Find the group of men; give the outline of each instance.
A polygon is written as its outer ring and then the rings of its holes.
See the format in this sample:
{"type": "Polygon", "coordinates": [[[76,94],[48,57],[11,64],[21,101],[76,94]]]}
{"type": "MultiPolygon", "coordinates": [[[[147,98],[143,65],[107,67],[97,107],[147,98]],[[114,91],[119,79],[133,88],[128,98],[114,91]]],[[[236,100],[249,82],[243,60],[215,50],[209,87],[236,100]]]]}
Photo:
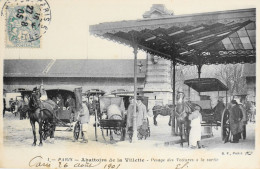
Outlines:
{"type": "Polygon", "coordinates": [[[70,94],[68,95],[66,100],[64,103],[64,100],[61,94],[58,94],[57,97],[53,97],[52,99],[58,106],[58,108],[61,108],[66,107],[67,109],[71,109],[73,114],[74,112],[75,114],[76,102],[75,104],[75,99],[73,98],[72,97],[70,94]]]}

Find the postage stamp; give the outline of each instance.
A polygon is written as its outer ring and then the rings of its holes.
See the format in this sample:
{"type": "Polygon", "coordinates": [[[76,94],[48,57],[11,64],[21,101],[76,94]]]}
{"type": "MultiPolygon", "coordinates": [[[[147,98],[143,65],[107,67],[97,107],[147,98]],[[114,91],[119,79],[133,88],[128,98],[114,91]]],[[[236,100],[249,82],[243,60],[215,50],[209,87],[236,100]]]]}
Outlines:
{"type": "Polygon", "coordinates": [[[2,8],[2,16],[4,12],[6,16],[6,29],[5,33],[6,37],[6,47],[9,48],[17,47],[34,48],[40,48],[41,37],[45,34],[48,29],[48,26],[51,20],[51,13],[49,5],[46,0],[18,0],[14,1],[8,0],[2,8]]]}

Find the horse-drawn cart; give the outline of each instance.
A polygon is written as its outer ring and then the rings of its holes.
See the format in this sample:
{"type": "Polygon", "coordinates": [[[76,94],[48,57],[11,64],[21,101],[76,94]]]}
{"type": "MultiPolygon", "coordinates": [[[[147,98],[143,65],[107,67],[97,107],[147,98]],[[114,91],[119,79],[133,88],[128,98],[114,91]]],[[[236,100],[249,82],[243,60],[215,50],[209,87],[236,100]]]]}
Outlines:
{"type": "MultiPolygon", "coordinates": [[[[195,103],[201,107],[202,121],[201,125],[210,127],[214,126],[218,127],[221,126],[221,132],[222,140],[225,141],[229,138],[230,133],[229,124],[229,112],[227,108],[226,109],[227,101],[227,95],[228,87],[225,85],[219,80],[215,78],[198,78],[196,79],[191,79],[184,81],[184,85],[185,84],[190,87],[189,88],[188,98],[190,98],[190,88],[191,88],[198,92],[200,97],[200,101],[190,101],[191,103],[195,103]],[[218,92],[218,99],[219,98],[218,102],[214,108],[211,106],[212,102],[209,96],[205,95],[201,95],[202,92],[218,92]],[[223,103],[222,97],[219,96],[219,91],[225,91],[226,93],[226,104],[223,103]]],[[[212,134],[210,131],[208,136],[211,136],[212,134]]]]}
{"type": "MultiPolygon", "coordinates": [[[[125,109],[124,105],[123,98],[119,97],[110,97],[102,96],[104,97],[99,97],[99,107],[96,115],[98,120],[99,126],[101,130],[103,139],[106,141],[106,139],[104,131],[106,130],[108,136],[108,130],[110,133],[110,141],[114,140],[114,139],[113,135],[120,136],[120,141],[124,141],[125,137],[126,119],[124,113],[125,109]]],[[[96,124],[95,127],[97,127],[96,124]]]]}
{"type": "MultiPolygon", "coordinates": [[[[55,102],[58,106],[58,107],[54,115],[55,119],[55,131],[73,131],[73,135],[75,140],[78,140],[80,132],[80,124],[77,120],[77,114],[81,107],[82,103],[82,88],[75,88],[73,91],[69,90],[61,89],[52,89],[46,90],[48,98],[55,102]],[[70,100],[71,105],[67,105],[66,102],[68,102],[66,99],[71,96],[71,102],[70,100]],[[57,96],[58,96],[60,100],[58,100],[57,96]],[[74,130],[73,128],[74,125],[74,130]]],[[[47,125],[49,125],[48,123],[44,123],[43,128],[43,140],[47,139],[48,136],[50,136],[50,130],[48,130],[52,127],[47,125]]]]}

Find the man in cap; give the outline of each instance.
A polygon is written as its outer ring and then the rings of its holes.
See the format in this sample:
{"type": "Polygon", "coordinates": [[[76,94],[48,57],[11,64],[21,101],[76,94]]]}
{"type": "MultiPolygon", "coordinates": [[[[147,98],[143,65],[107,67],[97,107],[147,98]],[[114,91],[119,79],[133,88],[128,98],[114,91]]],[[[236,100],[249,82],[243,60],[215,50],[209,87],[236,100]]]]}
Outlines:
{"type": "Polygon", "coordinates": [[[232,143],[238,143],[240,138],[241,138],[240,136],[241,132],[240,127],[240,123],[242,119],[243,115],[242,111],[236,100],[232,100],[231,103],[232,106],[230,110],[230,117],[229,115],[230,127],[231,133],[233,136],[233,141],[230,142],[232,143]]]}
{"type": "Polygon", "coordinates": [[[137,114],[137,129],[139,129],[145,120],[146,123],[147,121],[147,111],[146,106],[143,104],[142,100],[143,102],[143,98],[140,96],[138,96],[137,99],[137,111],[138,109],[137,114]]]}
{"type": "MultiPolygon", "coordinates": [[[[88,124],[90,120],[90,116],[89,111],[87,105],[87,98],[83,97],[82,100],[82,106],[79,113],[78,114],[77,120],[80,121],[80,131],[82,138],[82,143],[87,143],[88,141],[88,137],[87,132],[88,128],[88,124]]],[[[75,137],[73,141],[77,141],[75,139],[75,137]]]]}

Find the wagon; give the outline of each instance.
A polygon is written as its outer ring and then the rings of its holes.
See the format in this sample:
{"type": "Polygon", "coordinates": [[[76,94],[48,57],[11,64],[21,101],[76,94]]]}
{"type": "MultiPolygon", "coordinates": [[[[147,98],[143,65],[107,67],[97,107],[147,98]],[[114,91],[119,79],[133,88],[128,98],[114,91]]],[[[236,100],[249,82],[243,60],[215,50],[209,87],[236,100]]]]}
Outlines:
{"type": "MultiPolygon", "coordinates": [[[[52,89],[46,90],[46,91],[48,98],[52,100],[57,103],[55,99],[58,94],[60,94],[64,100],[64,106],[65,104],[65,98],[67,98],[69,94],[73,97],[71,98],[75,100],[75,105],[76,105],[74,114],[73,115],[73,110],[68,107],[63,106],[59,107],[58,108],[55,114],[56,124],[55,122],[56,127],[55,131],[66,131],[70,132],[73,131],[73,135],[76,141],[77,140],[78,140],[80,132],[80,122],[76,120],[78,110],[81,108],[82,102],[82,88],[80,87],[81,88],[76,88],[72,91],[73,90],[61,89],[52,89]]],[[[50,137],[50,130],[49,130],[51,127],[49,123],[44,123],[43,128],[43,139],[45,140],[49,135],[50,137]]]]}
{"type": "MultiPolygon", "coordinates": [[[[101,130],[103,139],[107,142],[105,135],[105,129],[108,136],[108,130],[110,133],[110,141],[113,141],[114,139],[113,135],[116,135],[120,137],[120,141],[124,141],[125,137],[126,119],[124,115],[125,108],[124,105],[123,98],[121,97],[101,96],[103,97],[99,97],[99,107],[97,110],[96,117],[97,115],[96,119],[98,119],[99,126],[101,130]]],[[[94,126],[97,127],[97,125],[94,126]]]]}
{"type": "MultiPolygon", "coordinates": [[[[126,110],[128,109],[130,102],[130,98],[134,96],[133,92],[128,91],[124,91],[123,89],[119,90],[115,90],[110,93],[118,97],[122,97],[123,99],[126,110]]],[[[144,130],[142,129],[138,131],[137,135],[139,139],[150,137],[150,131],[149,120],[147,119],[148,124],[147,125],[144,130]]],[[[145,92],[139,92],[137,93],[140,94],[136,97],[141,97],[143,101],[142,101],[145,106],[147,106],[146,107],[148,111],[148,97],[139,95],[142,94],[145,92]]],[[[127,131],[129,135],[130,141],[131,143],[132,139],[133,132],[131,129],[127,131]]],[[[148,92],[146,93],[150,93],[152,92],[148,92]]],[[[126,118],[127,120],[127,115],[126,118]]]]}
{"type": "MultiPolygon", "coordinates": [[[[202,121],[201,125],[204,126],[208,126],[213,127],[211,126],[221,127],[221,133],[222,139],[225,143],[229,137],[230,133],[229,122],[229,112],[227,108],[227,95],[228,87],[225,85],[219,80],[215,78],[195,78],[197,79],[193,79],[185,80],[184,83],[185,84],[189,87],[188,98],[190,98],[190,88],[191,88],[198,92],[200,97],[200,101],[190,101],[193,103],[197,104],[201,107],[202,121]],[[226,95],[226,104],[221,108],[217,108],[218,104],[213,108],[211,105],[211,101],[209,96],[205,95],[201,95],[202,92],[218,92],[218,98],[219,96],[219,92],[221,91],[225,91],[226,95]]],[[[209,136],[213,135],[211,132],[209,136]]]]}

